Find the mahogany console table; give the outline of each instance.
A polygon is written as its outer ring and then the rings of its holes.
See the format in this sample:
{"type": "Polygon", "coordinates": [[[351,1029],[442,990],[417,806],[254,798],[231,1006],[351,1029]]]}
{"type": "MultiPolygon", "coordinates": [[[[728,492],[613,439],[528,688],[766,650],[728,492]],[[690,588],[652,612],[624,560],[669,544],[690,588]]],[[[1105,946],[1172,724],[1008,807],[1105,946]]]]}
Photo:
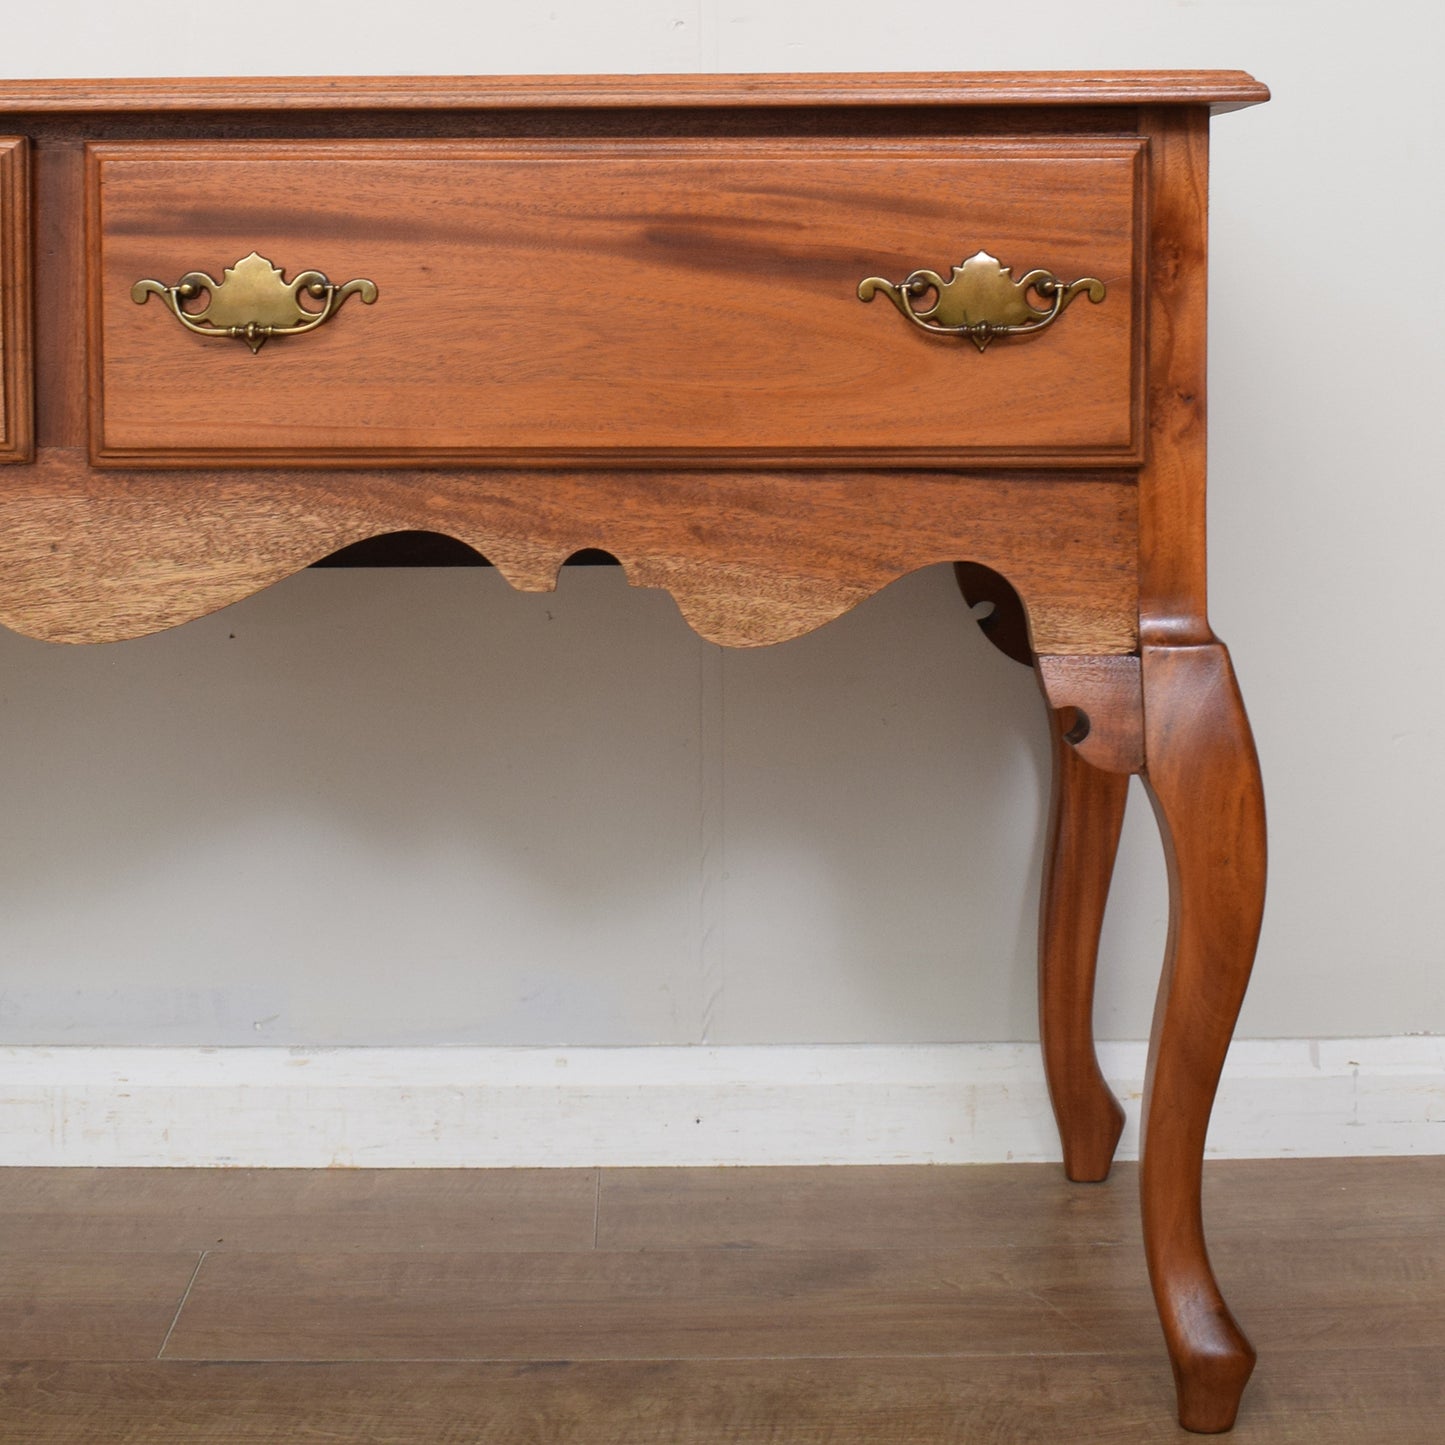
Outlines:
{"type": "Polygon", "coordinates": [[[819,627],[912,568],[954,561],[966,596],[996,604],[984,625],[1001,648],[1036,669],[1053,725],[1054,778],[1040,967],[1043,1048],[1070,1179],[1099,1180],[1108,1170],[1122,1119],[1095,1062],[1091,1019],[1095,950],[1130,774],[1145,778],[1167,852],[1172,921],[1152,1039],[1141,1174],[1145,1247],[1186,1427],[1228,1430],[1255,1355],[1218,1292],[1201,1233],[1200,1180],[1207,1119],[1257,943],[1264,883],[1264,815],[1256,758],[1228,655],[1205,618],[1206,163],[1209,115],[1267,99],[1265,88],[1239,72],[1117,74],[50,82],[0,84],[0,462],[0,623],[34,637],[78,644],[138,636],[227,605],[348,544],[394,532],[439,532],[473,545],[518,588],[544,590],[578,549],[606,548],[638,586],[667,588],[699,635],[732,647],[769,644],[819,627]]]}

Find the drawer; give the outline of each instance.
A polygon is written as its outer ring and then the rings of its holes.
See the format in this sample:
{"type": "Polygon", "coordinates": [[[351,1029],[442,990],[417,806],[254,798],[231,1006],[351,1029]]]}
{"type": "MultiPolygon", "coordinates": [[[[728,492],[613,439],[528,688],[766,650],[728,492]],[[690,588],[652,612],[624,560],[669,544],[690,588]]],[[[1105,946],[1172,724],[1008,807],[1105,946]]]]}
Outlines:
{"type": "MultiPolygon", "coordinates": [[[[394,141],[115,143],[88,147],[88,219],[92,458],[101,465],[651,465],[741,466],[1110,464],[1137,460],[1141,431],[1142,141],[1135,138],[809,141],[707,138],[649,141],[394,141]],[[1011,272],[974,268],[994,296],[1018,297],[1017,280],[1036,267],[1067,281],[1093,276],[1107,288],[1097,305],[1082,295],[1043,329],[976,343],[926,332],[881,294],[864,305],[858,287],[870,275],[898,282],[921,267],[941,273],[983,250],[1011,272]],[[132,287],[203,271],[216,280],[254,252],[274,293],[306,271],[375,283],[374,305],[353,294],[322,326],[252,345],[189,331],[154,291],[138,306],[132,287]]],[[[203,291],[181,306],[226,312],[203,291]]]]}
{"type": "Polygon", "coordinates": [[[29,218],[26,141],[16,138],[0,138],[0,463],[28,460],[31,454],[32,388],[30,342],[29,218]]]}

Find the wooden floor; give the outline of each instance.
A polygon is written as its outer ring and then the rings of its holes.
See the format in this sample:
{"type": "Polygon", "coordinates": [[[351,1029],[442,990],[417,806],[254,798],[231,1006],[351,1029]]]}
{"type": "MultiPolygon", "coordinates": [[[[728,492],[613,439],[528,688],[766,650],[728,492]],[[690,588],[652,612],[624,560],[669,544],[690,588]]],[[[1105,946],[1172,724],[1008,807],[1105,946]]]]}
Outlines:
{"type": "MultiPolygon", "coordinates": [[[[1070,1186],[1052,1166],[962,1168],[399,1172],[0,1170],[0,1440],[31,1445],[177,1442],[385,1442],[389,1445],[699,1445],[702,1441],[781,1445],[1083,1445],[1192,1439],[1172,1425],[1172,1385],[1142,1266],[1132,1166],[1104,1186],[1070,1186]]],[[[1445,1440],[1445,1158],[1217,1163],[1207,1170],[1208,1217],[1216,1270],[1262,1357],[1233,1438],[1241,1444],[1438,1445],[1445,1440]]]]}

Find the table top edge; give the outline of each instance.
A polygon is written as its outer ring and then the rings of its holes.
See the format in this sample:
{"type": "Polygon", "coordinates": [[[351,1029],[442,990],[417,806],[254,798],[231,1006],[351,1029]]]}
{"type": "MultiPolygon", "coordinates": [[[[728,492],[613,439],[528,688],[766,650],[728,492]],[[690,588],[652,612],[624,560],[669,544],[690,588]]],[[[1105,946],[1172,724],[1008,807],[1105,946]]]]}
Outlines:
{"type": "Polygon", "coordinates": [[[240,112],[318,110],[434,111],[449,110],[732,108],[937,106],[1207,105],[1220,112],[1267,101],[1269,89],[1241,70],[1159,70],[1062,72],[714,74],[537,76],[239,77],[0,80],[0,113],[240,112]]]}

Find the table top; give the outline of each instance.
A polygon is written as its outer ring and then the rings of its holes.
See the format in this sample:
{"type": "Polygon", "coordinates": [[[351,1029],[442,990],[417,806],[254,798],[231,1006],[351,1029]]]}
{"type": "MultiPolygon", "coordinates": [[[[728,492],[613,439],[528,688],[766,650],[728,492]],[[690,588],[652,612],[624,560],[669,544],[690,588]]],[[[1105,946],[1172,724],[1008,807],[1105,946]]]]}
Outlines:
{"type": "Polygon", "coordinates": [[[53,113],[371,109],[394,110],[693,107],[704,108],[831,106],[878,108],[890,106],[1107,105],[1206,104],[1218,113],[1268,101],[1269,89],[1241,70],[1115,71],[834,74],[692,74],[617,76],[462,76],[76,79],[0,81],[0,111],[53,113]]]}

